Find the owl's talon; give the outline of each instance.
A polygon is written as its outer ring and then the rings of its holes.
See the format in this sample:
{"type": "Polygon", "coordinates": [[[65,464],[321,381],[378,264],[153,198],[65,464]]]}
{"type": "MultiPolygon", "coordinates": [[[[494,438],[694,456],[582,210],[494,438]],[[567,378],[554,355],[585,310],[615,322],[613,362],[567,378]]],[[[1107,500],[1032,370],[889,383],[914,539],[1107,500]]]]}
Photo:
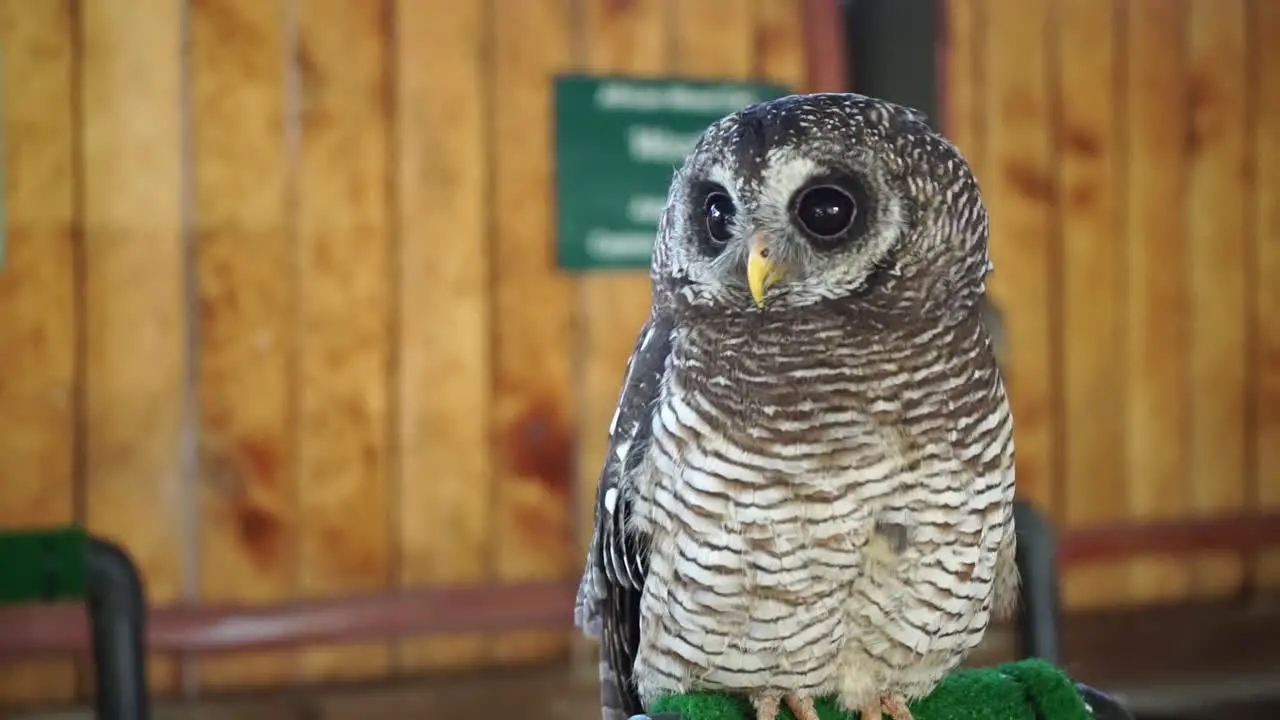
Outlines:
{"type": "Polygon", "coordinates": [[[913,716],[909,709],[906,701],[901,695],[887,693],[882,695],[877,699],[862,704],[859,720],[882,720],[884,714],[888,714],[891,720],[913,720],[913,716]]]}
{"type": "Polygon", "coordinates": [[[883,694],[880,699],[883,710],[889,715],[892,720],[913,720],[912,714],[909,709],[906,701],[900,694],[883,694]]]}
{"type": "Polygon", "coordinates": [[[780,701],[778,695],[768,694],[751,698],[756,710],[756,720],[776,720],[778,714],[780,701]]]}
{"type": "Polygon", "coordinates": [[[804,697],[793,693],[785,695],[784,700],[797,720],[819,720],[813,699],[809,697],[804,697]]]}

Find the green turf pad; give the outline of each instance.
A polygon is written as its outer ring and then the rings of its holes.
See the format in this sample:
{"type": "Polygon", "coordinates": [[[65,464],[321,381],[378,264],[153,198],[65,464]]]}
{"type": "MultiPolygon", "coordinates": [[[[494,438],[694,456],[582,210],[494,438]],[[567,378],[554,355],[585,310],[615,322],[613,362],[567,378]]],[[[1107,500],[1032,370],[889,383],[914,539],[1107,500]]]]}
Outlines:
{"type": "MultiPolygon", "coordinates": [[[[954,671],[928,696],[909,704],[915,720],[1089,720],[1090,714],[1070,678],[1052,664],[1037,660],[1024,660],[989,668],[965,669],[954,671]]],[[[754,720],[754,713],[747,698],[718,693],[691,693],[660,698],[650,709],[650,713],[677,712],[686,720],[754,720]]],[[[851,720],[859,715],[842,710],[830,699],[820,699],[815,704],[821,720],[851,720]]],[[[784,704],[778,720],[795,720],[784,704]]]]}
{"type": "Polygon", "coordinates": [[[87,551],[87,537],[82,529],[73,526],[27,531],[0,531],[0,604],[15,604],[53,601],[83,598],[85,590],[87,551]]]}

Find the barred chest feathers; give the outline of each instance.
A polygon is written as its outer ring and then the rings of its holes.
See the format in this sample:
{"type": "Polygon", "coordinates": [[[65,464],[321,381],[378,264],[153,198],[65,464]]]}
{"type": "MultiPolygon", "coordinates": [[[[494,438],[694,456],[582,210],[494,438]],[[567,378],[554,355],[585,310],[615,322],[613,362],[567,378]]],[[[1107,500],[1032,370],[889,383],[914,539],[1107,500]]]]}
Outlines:
{"type": "Polygon", "coordinates": [[[885,686],[885,681],[926,692],[980,640],[988,621],[997,552],[1009,523],[1013,490],[1011,424],[1001,382],[980,328],[968,321],[870,343],[838,315],[818,313],[805,324],[794,319],[752,320],[750,328],[717,328],[706,323],[687,323],[674,338],[667,376],[652,419],[653,442],[641,463],[634,523],[651,538],[649,574],[641,601],[641,638],[634,675],[645,703],[662,694],[700,689],[749,690],[766,686],[821,695],[885,686]]]}

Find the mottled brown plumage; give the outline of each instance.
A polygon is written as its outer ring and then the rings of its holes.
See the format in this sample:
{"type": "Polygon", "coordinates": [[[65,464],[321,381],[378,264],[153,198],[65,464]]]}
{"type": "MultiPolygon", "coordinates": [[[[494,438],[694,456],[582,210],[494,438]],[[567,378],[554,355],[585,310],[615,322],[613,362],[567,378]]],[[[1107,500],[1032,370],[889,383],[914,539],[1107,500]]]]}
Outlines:
{"type": "Polygon", "coordinates": [[[982,637],[993,608],[1007,610],[1014,597],[1012,419],[979,303],[987,270],[987,217],[973,177],[959,153],[908,109],[857,95],[827,94],[783,98],[744,109],[709,128],[675,178],[653,257],[654,306],[629,364],[598,495],[597,526],[579,597],[578,622],[589,634],[602,638],[602,697],[606,720],[636,713],[661,694],[719,689],[750,695],[765,720],[785,701],[804,720],[812,720],[812,698],[833,695],[850,709],[907,719],[906,700],[927,694],[982,637]]]}

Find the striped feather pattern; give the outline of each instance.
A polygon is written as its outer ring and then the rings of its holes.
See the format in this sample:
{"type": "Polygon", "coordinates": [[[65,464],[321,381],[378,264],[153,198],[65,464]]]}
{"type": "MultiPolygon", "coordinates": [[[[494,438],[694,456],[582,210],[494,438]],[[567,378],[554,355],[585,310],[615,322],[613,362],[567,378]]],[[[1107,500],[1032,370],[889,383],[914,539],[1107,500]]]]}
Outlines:
{"type": "Polygon", "coordinates": [[[641,639],[634,672],[641,699],[693,689],[778,690],[840,695],[851,706],[884,690],[922,696],[980,640],[988,621],[998,552],[1012,529],[1012,423],[998,371],[978,312],[905,323],[894,331],[892,318],[869,319],[835,304],[806,312],[708,314],[677,324],[666,381],[653,415],[651,446],[640,473],[633,528],[650,539],[651,555],[641,603],[641,639]]]}
{"type": "Polygon", "coordinates": [[[602,642],[602,717],[623,720],[663,693],[709,688],[755,695],[836,693],[848,709],[860,710],[884,693],[911,698],[925,694],[980,640],[992,612],[1008,611],[1017,587],[1011,508],[1014,485],[1011,417],[979,305],[988,271],[988,220],[975,179],[958,151],[909,109],[852,93],[791,96],[743,108],[709,127],[673,179],[653,255],[654,310],[629,364],[598,495],[596,531],[579,595],[577,622],[602,642]],[[854,189],[858,213],[838,242],[816,242],[797,225],[794,201],[805,186],[828,181],[854,189]],[[766,242],[771,261],[789,271],[758,311],[744,281],[746,258],[754,242],[766,242]],[[711,240],[705,209],[712,190],[730,195],[736,210],[731,238],[711,240]]]}

